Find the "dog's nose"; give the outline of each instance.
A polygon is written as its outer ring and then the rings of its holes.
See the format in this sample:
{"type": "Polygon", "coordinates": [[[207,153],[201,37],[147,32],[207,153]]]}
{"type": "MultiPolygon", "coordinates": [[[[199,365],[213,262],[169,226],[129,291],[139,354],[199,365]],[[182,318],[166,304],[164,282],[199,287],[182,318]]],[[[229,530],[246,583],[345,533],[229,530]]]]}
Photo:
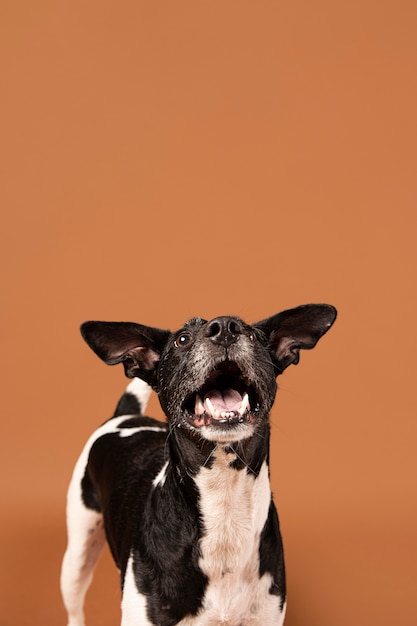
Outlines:
{"type": "Polygon", "coordinates": [[[226,316],[218,317],[210,321],[207,325],[205,334],[212,342],[226,347],[229,345],[238,341],[240,335],[242,334],[243,328],[239,320],[226,316]]]}

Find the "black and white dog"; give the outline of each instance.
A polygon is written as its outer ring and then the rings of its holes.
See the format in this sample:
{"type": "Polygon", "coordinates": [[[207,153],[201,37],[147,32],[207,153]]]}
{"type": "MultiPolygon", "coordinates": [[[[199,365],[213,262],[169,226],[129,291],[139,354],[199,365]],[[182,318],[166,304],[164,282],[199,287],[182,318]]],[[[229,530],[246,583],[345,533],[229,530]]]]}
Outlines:
{"type": "Polygon", "coordinates": [[[282,626],[286,603],[284,560],[277,513],[271,496],[269,477],[269,415],[277,390],[276,377],[290,364],[299,362],[299,349],[311,349],[334,322],[337,313],[331,305],[302,305],[249,326],[238,317],[222,316],[208,321],[193,317],[177,333],[132,323],[86,322],[80,327],[83,337],[96,354],[108,364],[123,363],[127,377],[133,378],[110,420],[104,423],[90,438],[75,467],[68,494],[68,545],[62,566],[61,585],[69,626],[84,626],[83,603],[106,538],[122,578],[122,626],[282,626]],[[157,393],[167,419],[166,424],[142,415],[152,387],[157,393]]]}

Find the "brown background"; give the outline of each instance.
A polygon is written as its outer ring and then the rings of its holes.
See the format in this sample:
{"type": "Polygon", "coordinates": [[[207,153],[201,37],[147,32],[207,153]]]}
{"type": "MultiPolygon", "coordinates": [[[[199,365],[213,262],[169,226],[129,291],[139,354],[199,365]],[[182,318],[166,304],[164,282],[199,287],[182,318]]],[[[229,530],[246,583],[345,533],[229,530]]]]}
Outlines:
{"type": "MultiPolygon", "coordinates": [[[[273,414],[272,482],[281,515],[287,558],[289,593],[288,626],[414,626],[416,622],[416,511],[415,292],[417,89],[417,5],[413,0],[172,2],[5,0],[0,10],[2,80],[1,113],[2,324],[1,535],[0,626],[65,625],[58,586],[60,560],[65,547],[64,496],[75,459],[91,430],[108,417],[125,385],[121,369],[106,368],[83,344],[77,328],[84,319],[129,320],[176,329],[190,316],[235,313],[251,322],[300,303],[325,301],[339,307],[339,321],[313,352],[303,354],[300,365],[287,370],[273,414]]],[[[88,601],[89,626],[111,626],[119,620],[118,578],[106,554],[88,601]]],[[[162,415],[153,401],[153,414],[162,415]]]]}

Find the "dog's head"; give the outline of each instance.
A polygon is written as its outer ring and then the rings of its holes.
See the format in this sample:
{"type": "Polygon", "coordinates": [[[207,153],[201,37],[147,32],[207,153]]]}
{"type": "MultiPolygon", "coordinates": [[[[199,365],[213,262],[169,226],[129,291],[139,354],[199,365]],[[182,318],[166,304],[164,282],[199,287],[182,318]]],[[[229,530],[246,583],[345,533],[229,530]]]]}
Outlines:
{"type": "Polygon", "coordinates": [[[237,317],[223,316],[207,321],[200,318],[192,318],[179,330],[173,333],[169,331],[133,323],[88,321],[81,326],[82,336],[98,356],[110,365],[123,363],[128,378],[138,377],[149,383],[158,393],[161,405],[171,425],[180,427],[209,441],[222,442],[238,441],[250,437],[267,421],[276,393],[276,378],[288,365],[298,363],[300,349],[311,349],[334,322],[337,312],[331,305],[303,305],[283,312],[252,325],[247,324],[237,317]]]}

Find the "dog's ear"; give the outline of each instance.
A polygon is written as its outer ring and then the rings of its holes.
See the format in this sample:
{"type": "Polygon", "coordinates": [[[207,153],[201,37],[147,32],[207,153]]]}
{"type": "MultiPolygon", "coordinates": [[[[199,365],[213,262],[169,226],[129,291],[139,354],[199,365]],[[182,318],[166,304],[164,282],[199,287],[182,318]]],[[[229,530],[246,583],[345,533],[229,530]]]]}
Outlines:
{"type": "Polygon", "coordinates": [[[329,330],[336,318],[337,312],[333,306],[325,304],[309,304],[290,309],[255,324],[254,327],[262,331],[268,340],[268,348],[279,375],[289,365],[298,363],[300,349],[312,349],[321,337],[329,330]]]}
{"type": "Polygon", "coordinates": [[[87,321],[81,325],[81,335],[93,351],[108,365],[123,363],[126,376],[130,378],[138,377],[144,380],[154,387],[156,383],[155,378],[156,365],[170,335],[170,331],[141,325],[129,322],[113,322],[87,321]]]}

